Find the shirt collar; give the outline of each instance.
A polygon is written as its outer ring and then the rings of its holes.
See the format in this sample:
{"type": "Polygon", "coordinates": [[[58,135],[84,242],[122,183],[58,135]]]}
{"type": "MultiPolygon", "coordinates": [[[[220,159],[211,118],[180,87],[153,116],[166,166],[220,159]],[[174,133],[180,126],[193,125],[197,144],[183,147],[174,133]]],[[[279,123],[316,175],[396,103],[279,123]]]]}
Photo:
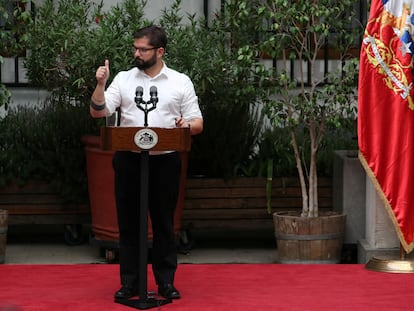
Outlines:
{"type": "Polygon", "coordinates": [[[151,79],[152,80],[158,79],[163,77],[168,78],[168,72],[169,68],[168,67],[163,60],[163,66],[161,70],[157,75],[153,77],[149,77],[143,70],[139,70],[136,66],[136,68],[138,71],[138,75],[144,76],[151,79]]]}

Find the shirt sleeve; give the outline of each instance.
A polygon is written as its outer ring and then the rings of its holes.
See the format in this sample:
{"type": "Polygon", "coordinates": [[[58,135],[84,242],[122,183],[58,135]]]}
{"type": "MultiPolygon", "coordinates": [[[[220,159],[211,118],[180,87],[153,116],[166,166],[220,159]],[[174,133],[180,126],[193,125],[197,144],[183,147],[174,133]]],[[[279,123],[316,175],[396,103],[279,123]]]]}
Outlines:
{"type": "Polygon", "coordinates": [[[199,105],[198,98],[195,92],[194,86],[191,80],[186,76],[185,77],[184,82],[183,95],[183,99],[181,107],[181,114],[184,119],[188,121],[197,118],[201,118],[202,120],[202,114],[199,105]]]}
{"type": "Polygon", "coordinates": [[[120,74],[117,74],[105,92],[105,101],[107,109],[111,115],[116,109],[118,107],[121,105],[121,94],[119,84],[120,78],[120,74]]]}

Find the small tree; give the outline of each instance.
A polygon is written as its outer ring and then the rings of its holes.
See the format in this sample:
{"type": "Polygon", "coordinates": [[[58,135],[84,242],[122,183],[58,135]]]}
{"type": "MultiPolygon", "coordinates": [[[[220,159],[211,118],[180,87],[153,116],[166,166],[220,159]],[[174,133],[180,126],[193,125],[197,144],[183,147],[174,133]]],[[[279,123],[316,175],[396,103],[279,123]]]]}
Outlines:
{"type": "Polygon", "coordinates": [[[362,28],[355,21],[354,6],[357,0],[317,0],[313,1],[301,0],[288,1],[284,0],[257,1],[257,11],[264,21],[260,41],[260,49],[278,62],[271,70],[273,75],[274,96],[265,104],[266,113],[274,127],[288,126],[300,182],[303,202],[302,217],[318,217],[318,203],[317,154],[328,126],[340,126],[341,119],[355,117],[356,104],[357,58],[349,53],[357,44],[362,28]],[[322,72],[317,68],[323,61],[323,51],[335,53],[335,68],[322,72]],[[300,144],[298,134],[308,137],[300,144]]]}
{"type": "MultiPolygon", "coordinates": [[[[32,22],[32,17],[30,12],[27,7],[29,0],[16,1],[4,0],[0,0],[0,22],[1,20],[0,29],[0,66],[4,61],[3,56],[13,57],[14,56],[21,56],[24,52],[28,37],[27,35],[27,31],[32,22]]],[[[7,87],[0,80],[0,107],[3,106],[7,109],[11,99],[11,94],[7,87]]]]}
{"type": "MultiPolygon", "coordinates": [[[[36,7],[36,18],[29,31],[29,40],[26,45],[30,51],[25,64],[28,71],[28,77],[31,84],[51,91],[52,95],[61,99],[85,105],[89,105],[91,95],[96,84],[95,73],[97,67],[104,64],[105,59],[111,59],[111,72],[115,73],[121,70],[126,70],[133,66],[133,57],[131,51],[131,33],[138,28],[148,22],[144,17],[145,0],[125,0],[105,11],[103,9],[102,3],[98,5],[92,1],[86,0],[45,0],[41,6],[36,7]]],[[[113,73],[109,79],[113,79],[113,73]]]]}

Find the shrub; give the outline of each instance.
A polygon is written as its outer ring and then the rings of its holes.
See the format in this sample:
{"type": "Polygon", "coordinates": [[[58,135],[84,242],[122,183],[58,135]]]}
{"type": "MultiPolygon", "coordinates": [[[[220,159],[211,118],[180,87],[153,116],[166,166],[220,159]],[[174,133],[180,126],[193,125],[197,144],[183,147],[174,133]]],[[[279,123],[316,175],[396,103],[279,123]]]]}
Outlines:
{"type": "Polygon", "coordinates": [[[0,187],[12,181],[22,184],[29,179],[47,180],[56,191],[61,194],[67,202],[86,202],[88,198],[84,148],[81,142],[80,137],[92,128],[96,127],[96,122],[90,118],[81,105],[70,105],[55,98],[51,98],[35,107],[21,107],[17,109],[10,108],[7,115],[0,123],[0,187]]]}

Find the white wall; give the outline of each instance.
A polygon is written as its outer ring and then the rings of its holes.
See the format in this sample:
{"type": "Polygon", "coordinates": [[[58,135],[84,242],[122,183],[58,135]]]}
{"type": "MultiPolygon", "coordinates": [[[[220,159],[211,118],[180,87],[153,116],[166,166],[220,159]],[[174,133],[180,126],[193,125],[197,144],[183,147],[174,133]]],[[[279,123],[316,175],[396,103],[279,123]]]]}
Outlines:
{"type": "MultiPolygon", "coordinates": [[[[176,1],[172,0],[148,0],[145,10],[146,16],[148,19],[156,21],[160,18],[163,9],[168,8],[176,1]]],[[[181,9],[184,16],[188,13],[192,14],[196,14],[200,16],[204,16],[204,0],[182,0],[181,5],[181,9]]],[[[214,17],[214,12],[220,9],[221,0],[208,0],[209,12],[209,18],[214,17]]],[[[104,8],[108,8],[119,2],[123,0],[104,0],[104,8]]],[[[91,2],[99,3],[101,1],[95,0],[91,2]]]]}

